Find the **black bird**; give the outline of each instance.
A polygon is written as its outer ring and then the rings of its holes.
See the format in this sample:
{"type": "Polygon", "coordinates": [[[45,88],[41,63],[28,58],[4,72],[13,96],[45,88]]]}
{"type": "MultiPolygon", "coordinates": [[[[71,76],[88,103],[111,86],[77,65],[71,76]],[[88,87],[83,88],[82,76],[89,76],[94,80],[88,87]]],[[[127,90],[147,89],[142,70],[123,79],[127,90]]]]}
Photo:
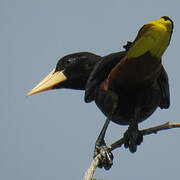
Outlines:
{"type": "MultiPolygon", "coordinates": [[[[129,149],[133,154],[136,150],[138,145],[143,141],[143,137],[141,133],[138,129],[138,123],[148,118],[156,109],[158,107],[167,109],[170,104],[169,86],[167,73],[161,63],[161,57],[168,46],[170,41],[173,29],[173,21],[168,17],[164,16],[158,20],[149,22],[141,28],[136,38],[132,44],[128,44],[130,47],[126,53],[118,53],[105,56],[94,68],[87,82],[85,94],[85,102],[89,102],[94,101],[99,108],[107,117],[105,124],[96,142],[95,151],[95,156],[102,150],[106,151],[106,145],[104,139],[105,133],[110,120],[120,125],[130,125],[124,135],[125,141],[125,147],[129,149]]],[[[112,160],[110,152],[107,152],[107,157],[101,165],[105,167],[110,168],[112,164],[112,160]]]]}
{"type": "MultiPolygon", "coordinates": [[[[31,91],[27,95],[27,96],[47,90],[53,89],[64,88],[79,89],[84,90],[86,82],[93,68],[94,68],[93,72],[89,79],[85,99],[87,101],[95,100],[97,104],[104,113],[108,117],[102,130],[96,142],[95,155],[101,150],[107,150],[103,148],[105,144],[104,139],[105,132],[111,118],[110,114],[115,115],[117,96],[116,98],[116,93],[109,89],[108,90],[104,89],[102,95],[99,89],[101,85],[106,84],[104,83],[108,78],[109,74],[115,74],[110,72],[116,67],[120,67],[117,64],[126,57],[126,51],[121,51],[123,52],[114,53],[110,55],[103,57],[103,62],[101,61],[102,57],[88,52],[76,53],[61,58],[57,64],[56,68],[31,91]],[[104,102],[108,102],[107,105],[100,102],[104,98],[104,102]],[[112,110],[109,114],[107,109],[111,106],[110,110],[112,110]],[[98,75],[98,79],[94,78],[94,76],[98,75]],[[97,62],[99,63],[95,68],[94,67],[97,62]],[[102,104],[105,107],[101,107],[102,104]]],[[[168,78],[166,72],[162,66],[160,74],[157,79],[157,86],[162,89],[161,94],[164,98],[164,102],[166,101],[166,107],[164,103],[162,108],[168,108],[169,104],[169,89],[168,78]]],[[[144,120],[154,112],[158,105],[157,106],[147,107],[142,108],[140,113],[142,117],[138,122],[144,120]]],[[[106,160],[102,162],[100,166],[104,166],[107,170],[111,167],[112,163],[112,153],[107,151],[107,156],[106,160]]],[[[134,132],[130,127],[129,129],[136,134],[131,136],[133,137],[138,134],[138,137],[141,137],[136,130],[134,132]]],[[[125,47],[127,51],[132,43],[128,43],[125,47]]],[[[124,123],[117,121],[113,118],[111,120],[120,124],[124,123]]],[[[132,142],[141,138],[134,139],[136,140],[127,141],[128,143],[132,141],[132,142]]],[[[124,124],[128,124],[129,122],[127,120],[124,124]]]]}

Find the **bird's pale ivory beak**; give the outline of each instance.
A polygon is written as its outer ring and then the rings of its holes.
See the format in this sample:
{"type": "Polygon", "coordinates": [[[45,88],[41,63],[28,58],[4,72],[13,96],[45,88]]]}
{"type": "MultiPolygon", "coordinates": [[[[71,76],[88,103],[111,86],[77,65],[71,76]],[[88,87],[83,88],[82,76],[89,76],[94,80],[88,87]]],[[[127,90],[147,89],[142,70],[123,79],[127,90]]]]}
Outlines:
{"type": "Polygon", "coordinates": [[[67,78],[63,73],[63,71],[57,71],[56,73],[54,68],[50,73],[50,74],[45,77],[42,81],[29,92],[26,96],[30,96],[37,93],[52,89],[54,86],[66,80],[67,80],[67,78]]]}

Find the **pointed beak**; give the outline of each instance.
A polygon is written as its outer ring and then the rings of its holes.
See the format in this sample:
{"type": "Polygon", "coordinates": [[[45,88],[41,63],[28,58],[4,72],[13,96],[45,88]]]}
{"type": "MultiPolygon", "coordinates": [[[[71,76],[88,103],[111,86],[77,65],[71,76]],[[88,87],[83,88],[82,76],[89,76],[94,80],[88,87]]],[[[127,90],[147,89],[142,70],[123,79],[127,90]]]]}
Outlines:
{"type": "Polygon", "coordinates": [[[54,86],[66,80],[67,80],[67,78],[63,73],[63,71],[61,71],[55,72],[55,69],[53,69],[50,73],[50,74],[45,77],[42,81],[29,92],[26,96],[30,96],[37,93],[52,89],[54,86]]]}

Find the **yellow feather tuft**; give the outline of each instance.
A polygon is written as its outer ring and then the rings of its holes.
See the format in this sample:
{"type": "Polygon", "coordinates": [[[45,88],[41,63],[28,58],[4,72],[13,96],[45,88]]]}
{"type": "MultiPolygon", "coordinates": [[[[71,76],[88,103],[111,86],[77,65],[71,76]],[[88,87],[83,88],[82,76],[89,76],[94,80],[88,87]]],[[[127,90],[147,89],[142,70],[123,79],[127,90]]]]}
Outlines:
{"type": "Polygon", "coordinates": [[[127,53],[126,58],[127,56],[127,59],[140,57],[140,56],[146,54],[144,53],[150,52],[150,54],[158,59],[160,59],[167,48],[169,44],[170,41],[173,28],[173,24],[172,20],[163,17],[155,21],[151,21],[143,26],[138,33],[138,34],[135,40],[134,41],[132,46],[127,53]]]}

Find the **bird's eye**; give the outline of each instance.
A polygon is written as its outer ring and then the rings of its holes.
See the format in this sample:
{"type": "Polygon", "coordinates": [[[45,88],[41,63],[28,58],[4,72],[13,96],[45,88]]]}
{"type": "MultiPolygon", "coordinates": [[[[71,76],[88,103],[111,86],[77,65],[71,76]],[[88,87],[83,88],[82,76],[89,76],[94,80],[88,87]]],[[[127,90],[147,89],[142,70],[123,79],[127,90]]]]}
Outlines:
{"type": "Polygon", "coordinates": [[[75,59],[76,58],[68,58],[66,61],[67,65],[68,64],[72,63],[75,59]]]}
{"type": "Polygon", "coordinates": [[[67,62],[67,64],[71,63],[71,59],[69,59],[65,62],[67,62]]]}

